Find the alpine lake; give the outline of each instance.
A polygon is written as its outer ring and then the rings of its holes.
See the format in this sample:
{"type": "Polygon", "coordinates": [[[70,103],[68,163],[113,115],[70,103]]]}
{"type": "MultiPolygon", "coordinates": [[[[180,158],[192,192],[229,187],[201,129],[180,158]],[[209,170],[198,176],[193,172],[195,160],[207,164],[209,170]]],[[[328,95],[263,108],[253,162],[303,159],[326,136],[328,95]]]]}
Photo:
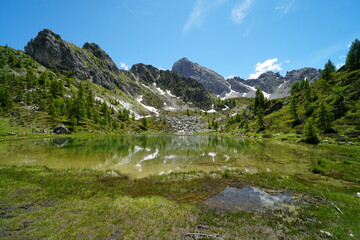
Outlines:
{"type": "Polygon", "coordinates": [[[111,136],[80,138],[62,138],[35,140],[27,140],[5,141],[0,142],[0,164],[7,165],[45,166],[54,169],[79,169],[116,170],[128,176],[132,179],[146,177],[150,175],[160,175],[173,172],[204,171],[222,171],[226,169],[238,169],[248,173],[271,172],[282,172],[286,174],[296,174],[308,172],[312,161],[323,158],[343,158],[340,154],[332,151],[306,145],[292,144],[269,140],[245,140],[241,138],[236,138],[201,135],[128,135],[124,136],[111,136]]]}

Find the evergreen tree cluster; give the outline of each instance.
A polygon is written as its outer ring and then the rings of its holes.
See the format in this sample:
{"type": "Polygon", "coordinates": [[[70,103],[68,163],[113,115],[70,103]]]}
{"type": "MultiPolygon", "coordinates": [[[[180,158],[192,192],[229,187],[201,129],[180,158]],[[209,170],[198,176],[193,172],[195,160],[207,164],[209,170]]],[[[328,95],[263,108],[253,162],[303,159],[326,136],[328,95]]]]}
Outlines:
{"type": "Polygon", "coordinates": [[[55,122],[63,122],[73,128],[78,125],[82,125],[92,122],[107,130],[112,130],[121,127],[119,121],[130,121],[130,111],[126,109],[120,110],[117,117],[114,109],[108,106],[106,102],[95,101],[95,96],[88,84],[78,83],[74,80],[48,70],[43,71],[39,71],[35,62],[30,57],[23,53],[7,47],[0,47],[0,112],[9,112],[16,107],[23,106],[34,106],[40,111],[46,112],[50,117],[50,121],[55,122]]]}
{"type": "Polygon", "coordinates": [[[360,42],[357,38],[351,45],[349,52],[348,52],[345,65],[347,70],[352,71],[354,71],[360,69],[360,42]]]}

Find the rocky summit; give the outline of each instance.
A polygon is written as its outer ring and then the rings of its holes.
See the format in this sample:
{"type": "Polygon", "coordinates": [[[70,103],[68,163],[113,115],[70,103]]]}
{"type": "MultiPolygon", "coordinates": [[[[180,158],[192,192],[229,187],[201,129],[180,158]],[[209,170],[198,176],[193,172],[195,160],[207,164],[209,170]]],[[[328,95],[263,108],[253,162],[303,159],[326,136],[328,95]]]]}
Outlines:
{"type": "Polygon", "coordinates": [[[182,58],[173,64],[172,71],[177,73],[184,77],[192,78],[196,80],[204,86],[207,91],[216,95],[219,95],[230,92],[230,89],[224,78],[220,75],[212,70],[209,69],[191,61],[186,58],[182,58]]]}
{"type": "Polygon", "coordinates": [[[118,87],[130,94],[134,94],[131,90],[135,87],[129,82],[123,82],[117,76],[120,72],[116,65],[104,50],[102,50],[96,43],[85,43],[82,48],[63,40],[60,35],[57,34],[48,29],[41,30],[35,39],[30,41],[25,48],[25,52],[46,67],[57,70],[66,76],[81,79],[90,79],[95,83],[109,89],[113,89],[118,87]]]}

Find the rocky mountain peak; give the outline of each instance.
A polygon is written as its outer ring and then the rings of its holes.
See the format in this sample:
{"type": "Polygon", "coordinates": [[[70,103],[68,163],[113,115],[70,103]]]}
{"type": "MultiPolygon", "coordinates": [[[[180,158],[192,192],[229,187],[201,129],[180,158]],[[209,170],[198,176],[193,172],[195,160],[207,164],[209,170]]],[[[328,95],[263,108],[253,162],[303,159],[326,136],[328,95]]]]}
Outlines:
{"type": "Polygon", "coordinates": [[[25,52],[39,62],[45,66],[52,69],[56,69],[66,76],[81,79],[90,79],[95,83],[112,90],[115,86],[119,86],[119,79],[115,76],[121,72],[105,51],[100,48],[96,43],[85,43],[83,49],[73,44],[62,40],[61,36],[48,29],[44,29],[38,33],[35,39],[30,41],[25,48],[25,52]]]}
{"type": "Polygon", "coordinates": [[[172,71],[177,73],[184,77],[191,78],[196,80],[204,86],[206,90],[214,94],[219,95],[225,92],[231,92],[227,84],[226,85],[226,80],[222,76],[215,72],[209,69],[191,61],[186,58],[182,58],[173,64],[172,71]]]}

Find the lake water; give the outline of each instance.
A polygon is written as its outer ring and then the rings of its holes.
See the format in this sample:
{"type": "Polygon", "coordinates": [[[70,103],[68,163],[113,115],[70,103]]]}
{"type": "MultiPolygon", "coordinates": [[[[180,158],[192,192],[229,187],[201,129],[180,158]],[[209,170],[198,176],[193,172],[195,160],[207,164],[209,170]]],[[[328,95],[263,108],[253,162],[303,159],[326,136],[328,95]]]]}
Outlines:
{"type": "Polygon", "coordinates": [[[103,170],[110,169],[117,170],[134,178],[139,178],[154,174],[162,174],[172,172],[199,170],[209,171],[213,170],[238,169],[251,173],[262,172],[269,172],[302,173],[308,171],[312,160],[324,157],[335,157],[334,153],[311,146],[296,144],[290,144],[269,140],[246,140],[238,138],[198,135],[136,135],[132,136],[108,136],[85,138],[67,138],[32,140],[0,141],[0,165],[35,165],[46,166],[50,168],[86,168],[103,170]]]}

